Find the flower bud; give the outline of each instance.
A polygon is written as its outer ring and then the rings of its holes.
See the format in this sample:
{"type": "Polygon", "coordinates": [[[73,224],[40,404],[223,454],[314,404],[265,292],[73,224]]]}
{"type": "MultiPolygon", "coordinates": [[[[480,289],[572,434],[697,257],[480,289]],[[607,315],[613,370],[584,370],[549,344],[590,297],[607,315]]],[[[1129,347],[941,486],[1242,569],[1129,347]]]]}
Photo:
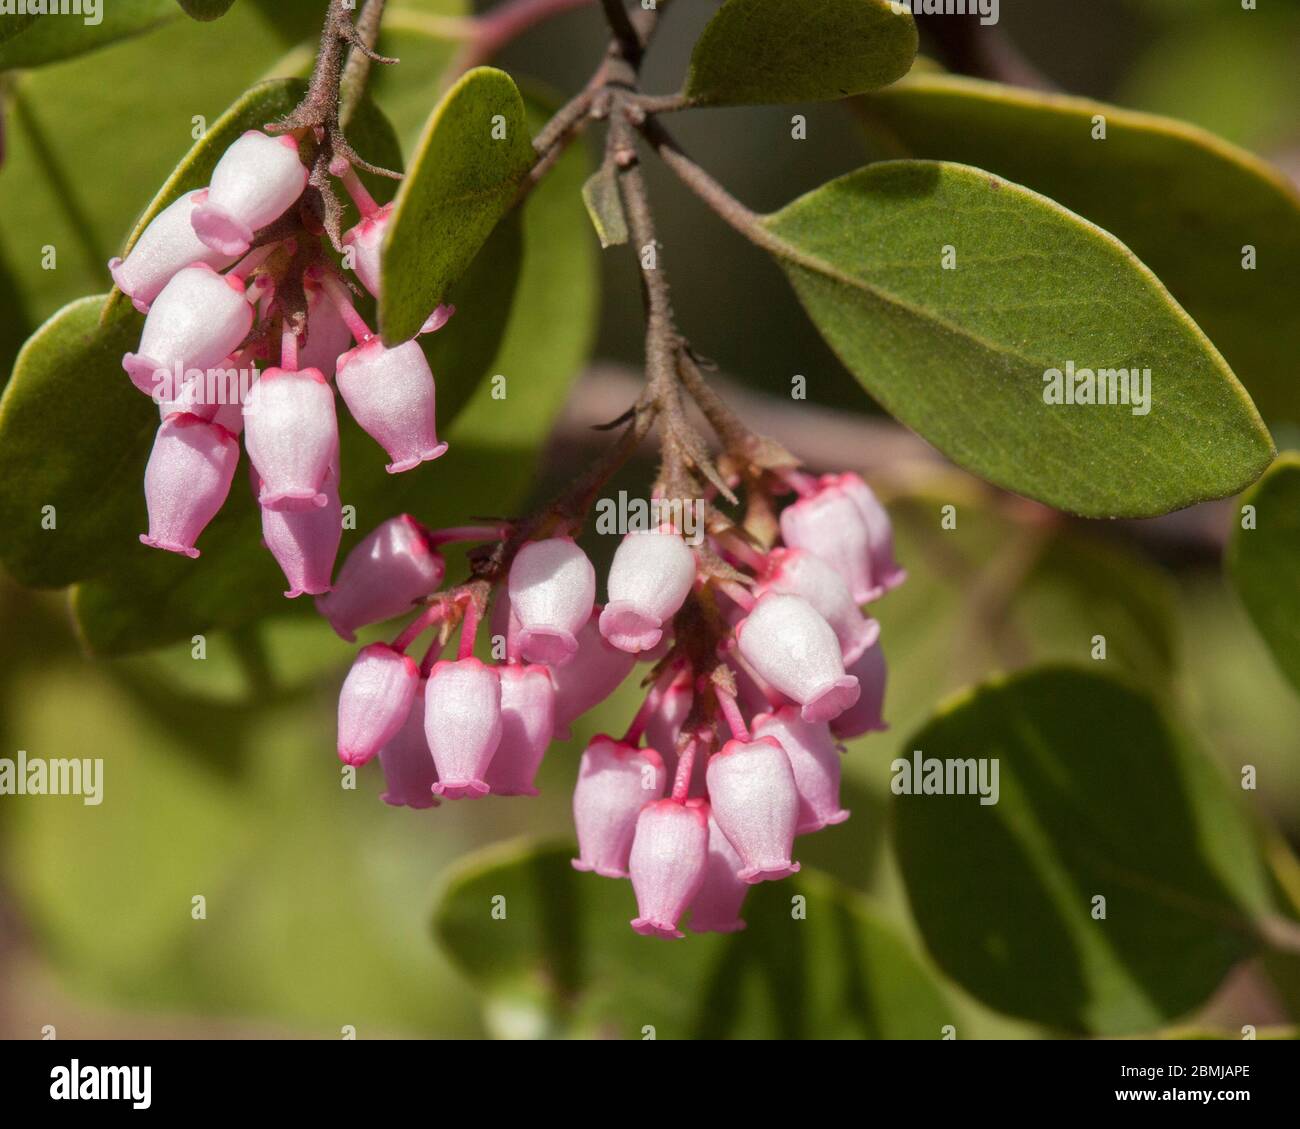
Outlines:
{"type": "Polygon", "coordinates": [[[806,600],[796,596],[771,593],[761,597],[747,617],[737,626],[736,633],[740,653],[760,677],[781,693],[802,705],[802,717],[809,722],[828,721],[852,705],[859,695],[858,679],[845,674],[839,644],[834,631],[806,600]]]}
{"type": "Polygon", "coordinates": [[[863,735],[869,732],[887,730],[888,726],[883,719],[882,713],[886,682],[886,665],[881,646],[877,643],[866,651],[852,667],[849,673],[858,678],[862,690],[857,702],[831,721],[832,732],[841,739],[846,740],[863,735]]]}
{"type": "Polygon", "coordinates": [[[447,798],[477,798],[487,794],[489,787],[484,777],[502,737],[502,686],[499,670],[471,657],[436,663],[428,680],[425,699],[425,733],[439,777],[432,792],[447,798]]]}
{"type": "Polygon", "coordinates": [[[863,615],[838,571],[822,559],[804,550],[778,549],[768,555],[766,572],[757,590],[760,595],[770,592],[799,596],[805,599],[833,629],[840,644],[843,664],[847,667],[878,639],[880,629],[877,621],[863,615]]]}
{"type": "Polygon", "coordinates": [[[241,279],[219,275],[208,265],[198,264],[181,269],[168,281],[154,301],[146,317],[138,353],[128,353],[123,357],[122,366],[138,389],[153,397],[160,381],[175,381],[189,369],[205,370],[224,361],[245,339],[253,322],[253,309],[246,299],[241,279]]]}
{"type": "Polygon", "coordinates": [[[894,556],[892,524],[887,511],[867,484],[857,474],[846,473],[838,476],[826,476],[849,496],[857,507],[868,529],[872,576],[876,585],[888,592],[906,580],[907,574],[897,563],[894,556]]]}
{"type": "Polygon", "coordinates": [[[425,711],[424,698],[427,680],[422,679],[418,684],[407,719],[397,734],[379,750],[378,757],[385,777],[386,789],[381,798],[386,804],[422,809],[438,806],[438,802],[431,791],[438,777],[425,735],[424,722],[425,711]]]}
{"type": "Polygon", "coordinates": [[[438,440],[436,433],[434,379],[421,347],[414,339],[389,349],[377,336],[338,357],[336,382],[341,395],[360,426],[386,450],[393,461],[386,467],[390,474],[399,473],[440,457],[447,449],[447,444],[438,440]]]}
{"type": "MultiPolygon", "coordinates": [[[[636,662],[636,657],[614,647],[600,633],[598,626],[600,612],[598,607],[577,634],[577,650],[571,661],[562,666],[551,668],[551,675],[556,691],[555,716],[555,739],[566,740],[571,736],[570,727],[572,722],[608,697],[630,674],[636,662]]],[[[503,594],[497,598],[508,606],[503,594]]],[[[652,740],[652,747],[659,748],[652,740]]]]}
{"type": "Polygon", "coordinates": [[[183,194],[155,216],[138,238],[125,259],[115,258],[109,262],[108,268],[117,286],[141,313],[148,313],[151,304],[175,274],[194,263],[202,263],[219,270],[232,264],[237,256],[224,254],[203,244],[195,234],[191,225],[191,215],[194,207],[206,200],[206,188],[183,194]]]}
{"type": "Polygon", "coordinates": [[[730,933],[742,930],[747,926],[739,915],[750,886],[738,876],[744,865],[731,843],[721,831],[715,819],[710,817],[708,824],[708,849],[704,881],[691,903],[688,927],[694,933],[730,933]]]}
{"type": "Polygon", "coordinates": [[[580,856],[572,861],[573,868],[608,877],[623,878],[628,876],[628,863],[637,817],[643,807],[663,795],[665,784],[663,761],[653,748],[637,748],[602,735],[593,738],[582,755],[573,797],[573,814],[580,856]]]}
{"type": "Polygon", "coordinates": [[[320,285],[309,279],[304,279],[304,289],[307,299],[306,337],[299,351],[298,363],[300,368],[313,368],[319,370],[328,379],[334,379],[339,358],[350,348],[353,338],[337,307],[320,285]]]}
{"type": "Polygon", "coordinates": [[[738,872],[739,879],[749,884],[782,878],[800,869],[790,856],[799,816],[799,798],[789,758],[776,740],[766,736],[746,742],[732,739],[708,760],[707,781],[713,816],[744,864],[738,872]]]}
{"type": "Polygon", "coordinates": [[[642,934],[667,939],[680,939],[684,937],[676,922],[700,889],[705,877],[708,851],[708,805],[702,801],[681,801],[666,799],[649,804],[639,813],[629,860],[629,871],[638,905],[638,917],[631,921],[633,929],[642,934]]]}
{"type": "Polygon", "coordinates": [[[509,572],[508,589],[512,612],[519,622],[518,641],[521,653],[526,660],[560,666],[569,661],[577,651],[576,634],[591,617],[595,594],[595,571],[585,554],[569,537],[558,537],[525,544],[517,554],[509,572]]]}
{"type": "Polygon", "coordinates": [[[308,171],[299,158],[297,142],[289,135],[271,136],[251,129],[228,147],[213,170],[206,200],[194,208],[191,225],[199,239],[207,246],[227,255],[241,256],[249,249],[255,232],[279,218],[300,197],[308,179],[308,171]]]}
{"type": "Polygon", "coordinates": [[[419,681],[419,669],[414,661],[386,644],[378,643],[362,648],[344,682],[338,702],[338,750],[341,761],[353,765],[364,765],[401,730],[409,714],[419,681]]]}
{"type": "Polygon", "coordinates": [[[345,256],[351,250],[351,268],[368,291],[376,298],[380,297],[381,275],[381,252],[383,240],[391,221],[394,205],[390,202],[379,208],[373,215],[366,217],[342,235],[342,240],[345,256]]]}
{"type": "Polygon", "coordinates": [[[185,414],[171,416],[159,427],[145,472],[144,483],[150,530],[139,538],[146,545],[197,558],[200,554],[193,543],[223,505],[232,483],[239,456],[239,444],[224,428],[185,414]]]}
{"type": "Polygon", "coordinates": [[[437,590],[444,578],[445,564],[443,557],[431,547],[420,524],[407,513],[384,521],[359,542],[346,557],[332,591],[317,600],[317,608],[341,637],[351,643],[357,628],[387,620],[411,610],[414,603],[437,590]]]}
{"type": "Polygon", "coordinates": [[[535,778],[553,735],[555,693],[548,668],[541,665],[509,665],[500,667],[502,732],[499,744],[484,777],[493,795],[536,795],[535,778]]]}
{"type": "Polygon", "coordinates": [[[249,391],[244,408],[246,450],[261,480],[260,504],[267,509],[301,510],[328,505],[328,498],[321,490],[331,463],[337,459],[339,442],[333,390],[318,369],[287,370],[269,367],[249,391]]]}
{"type": "Polygon", "coordinates": [[[265,508],[261,509],[263,540],[281,568],[289,585],[285,597],[295,598],[301,595],[318,595],[330,592],[332,573],[342,535],[342,509],[339,495],[337,472],[332,468],[321,488],[327,499],[326,506],[305,511],[278,511],[265,508]]]}
{"type": "Polygon", "coordinates": [[[840,806],[841,756],[827,724],[812,724],[802,720],[796,707],[783,707],[774,713],[760,715],[754,719],[752,731],[755,738],[764,737],[775,739],[785,751],[790,762],[799,799],[799,815],[795,834],[804,834],[847,821],[850,813],[840,806]]]}
{"type": "Polygon", "coordinates": [[[668,527],[658,531],[628,533],[616,551],[608,576],[609,601],[600,618],[601,633],[617,648],[634,653],[649,650],[658,644],[663,634],[662,625],[679,610],[690,591],[695,577],[695,556],[675,530],[668,527]]]}
{"type": "Polygon", "coordinates": [[[780,516],[781,533],[787,546],[806,550],[823,559],[837,570],[845,581],[855,602],[860,605],[878,597],[884,591],[873,578],[869,530],[857,505],[845,490],[834,483],[823,481],[816,492],[787,506],[780,516]]]}

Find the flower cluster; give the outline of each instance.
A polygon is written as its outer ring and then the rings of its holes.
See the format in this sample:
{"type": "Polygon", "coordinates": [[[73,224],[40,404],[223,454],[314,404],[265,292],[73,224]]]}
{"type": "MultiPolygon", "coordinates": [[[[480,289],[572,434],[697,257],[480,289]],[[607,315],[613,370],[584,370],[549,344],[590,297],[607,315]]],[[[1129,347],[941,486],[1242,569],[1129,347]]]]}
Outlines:
{"type": "Polygon", "coordinates": [[[573,796],[579,870],[631,880],[640,911],[631,925],[643,934],[677,939],[685,912],[693,932],[737,930],[748,886],[792,874],[794,838],[841,822],[839,741],[881,729],[885,671],[877,623],[860,608],[902,582],[886,511],[860,476],[845,474],[815,478],[787,469],[781,480],[799,496],[780,513],[778,544],[762,550],[732,527],[712,532],[693,548],[671,522],[623,537],[606,578],[607,603],[598,605],[596,569],[567,532],[532,540],[506,527],[428,531],[405,514],[381,525],[347,557],[334,589],[318,605],[344,639],[418,601],[425,606],[392,643],[363,647],[343,684],[338,707],[338,755],[357,766],[378,756],[386,778],[386,802],[420,808],[444,799],[536,794],[535,777],[551,740],[568,738],[573,721],[613,693],[640,660],[652,663],[645,700],[622,737],[596,736],[582,754],[573,796]],[[446,569],[437,548],[449,540],[496,539],[494,578],[439,591],[446,569]],[[494,663],[475,657],[475,637],[490,600],[494,663]],[[421,663],[405,653],[423,631],[439,629],[421,663]],[[461,631],[456,658],[442,656],[457,622],[461,631]]]}
{"type": "MultiPolygon", "coordinates": [[[[196,540],[224,504],[235,476],[242,433],[263,518],[263,539],[286,575],[289,596],[328,593],[342,531],[336,389],[356,421],[389,454],[389,473],[404,472],[445,453],[435,431],[435,382],[418,340],[386,347],[357,312],[344,271],[349,267],[366,290],[379,297],[380,249],[393,207],[377,205],[346,160],[329,164],[362,216],[342,237],[342,269],[326,253],[314,209],[305,198],[309,175],[299,145],[314,143],[311,130],[276,136],[249,130],[224,151],[206,188],[183,194],[153,218],[127,255],[108,264],[116,285],[146,317],[138,351],[124,355],[123,367],[136,387],[156,401],[162,419],[144,476],[150,530],[140,538],[147,545],[197,558],[196,540]]],[[[440,306],[420,332],[439,329],[453,311],[440,306]]]]}

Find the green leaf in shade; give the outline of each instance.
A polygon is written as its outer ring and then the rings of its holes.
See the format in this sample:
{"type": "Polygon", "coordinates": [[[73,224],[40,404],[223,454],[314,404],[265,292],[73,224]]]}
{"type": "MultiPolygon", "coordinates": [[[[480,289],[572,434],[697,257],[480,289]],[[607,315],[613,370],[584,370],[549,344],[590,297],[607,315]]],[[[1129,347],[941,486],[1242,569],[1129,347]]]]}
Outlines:
{"type": "Polygon", "coordinates": [[[1255,486],[1241,500],[1241,505],[1253,507],[1253,528],[1243,528],[1240,514],[1233,530],[1227,557],[1228,573],[1255,626],[1270,649],[1277,664],[1296,689],[1300,691],[1300,453],[1289,451],[1283,453],[1255,486]]]}
{"type": "Polygon", "coordinates": [[[628,925],[636,910],[630,884],[574,872],[572,846],[516,843],[486,850],[461,862],[450,876],[434,913],[434,932],[441,945],[485,995],[488,1022],[499,1034],[536,1037],[563,1034],[643,1039],[649,1026],[656,1038],[938,1038],[953,1016],[932,976],[868,904],[829,877],[807,870],[789,881],[753,887],[743,913],[749,928],[731,936],[693,935],[671,945],[636,934],[628,925]],[[792,914],[792,897],[806,898],[806,919],[792,914]],[[493,916],[497,898],[504,898],[505,918],[493,916]]]}
{"type": "Polygon", "coordinates": [[[983,685],[951,702],[903,745],[897,756],[982,761],[998,767],[999,801],[985,806],[975,794],[896,794],[893,839],[912,910],[928,948],[944,971],[980,1000],[1001,1011],[1075,1033],[1123,1034],[1159,1027],[1203,1003],[1233,965],[1257,951],[1257,918],[1271,910],[1268,880],[1253,827],[1231,794],[1231,786],[1143,692],[1089,670],[1047,667],[983,685]],[[1105,918],[1093,916],[1096,897],[1105,897],[1105,918]]]}
{"type": "Polygon", "coordinates": [[[684,93],[693,103],[714,105],[792,103],[834,100],[887,86],[907,73],[917,51],[917,29],[910,13],[883,0],[789,0],[727,0],[705,28],[693,50],[684,93]]]}
{"type": "Polygon", "coordinates": [[[2,45],[30,28],[38,17],[37,13],[16,13],[8,15],[0,16],[0,45],[2,45]]]}
{"type": "Polygon", "coordinates": [[[1151,516],[1237,492],[1258,477],[1273,456],[1271,439],[1249,398],[1217,351],[1146,267],[1117,239],[1044,197],[978,169],[940,162],[900,161],[874,165],[832,181],[760,221],[759,236],[780,261],[813,321],[847,366],[882,405],[959,464],[1000,486],[1083,516],[1151,516]],[[1080,370],[1151,369],[1149,414],[1139,415],[1131,405],[1046,404],[1044,374],[1071,362],[1080,370]],[[945,247],[956,253],[956,269],[943,269],[945,247]]]}
{"type": "Polygon", "coordinates": [[[1245,150],[1184,122],[1092,101],[944,75],[919,75],[863,101],[869,123],[877,123],[890,154],[959,161],[979,166],[1046,195],[1117,236],[1150,268],[1222,351],[1266,418],[1300,422],[1300,321],[1293,296],[1300,290],[1300,195],[1280,172],[1245,150]],[[1256,269],[1242,269],[1246,246],[1256,248],[1256,269]],[[1094,140],[1094,117],[1105,117],[1106,140],[1094,140]]]}
{"type": "Polygon", "coordinates": [[[146,31],[181,14],[173,0],[103,0],[100,6],[100,21],[88,24],[85,17],[72,14],[42,16],[33,24],[7,37],[0,33],[0,71],[34,67],[56,62],[105,47],[120,39],[146,31]]]}
{"type": "Polygon", "coordinates": [[[233,4],[235,0],[177,0],[183,11],[189,16],[197,21],[206,22],[215,20],[226,14],[233,4]]]}
{"type": "Polygon", "coordinates": [[[393,217],[384,245],[380,323],[385,341],[395,343],[411,338],[469,264],[513,201],[535,156],[529,137],[523,99],[509,74],[489,67],[478,67],[463,75],[433,111],[398,192],[393,217]]]}

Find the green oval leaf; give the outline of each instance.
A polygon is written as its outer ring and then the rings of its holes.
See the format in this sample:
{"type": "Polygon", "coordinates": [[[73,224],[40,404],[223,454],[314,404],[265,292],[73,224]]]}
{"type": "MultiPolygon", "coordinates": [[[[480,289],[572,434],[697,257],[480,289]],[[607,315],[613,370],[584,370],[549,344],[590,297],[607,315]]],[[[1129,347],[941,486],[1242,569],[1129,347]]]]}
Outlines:
{"type": "Polygon", "coordinates": [[[434,915],[434,935],[485,996],[488,1021],[501,1035],[603,1035],[640,1039],[651,1026],[656,1038],[937,1038],[954,1017],[930,974],[863,900],[829,877],[807,870],[788,882],[762,884],[751,889],[744,912],[749,928],[731,936],[693,935],[670,946],[638,935],[628,925],[636,910],[630,883],[574,872],[572,846],[517,843],[486,850],[463,861],[449,878],[434,915]],[[806,898],[806,920],[791,913],[791,897],[806,898]],[[497,896],[504,896],[508,916],[497,921],[491,911],[497,896]]]}
{"type": "Polygon", "coordinates": [[[1149,270],[1114,237],[1044,197],[978,169],[940,162],[901,161],[877,164],[832,181],[762,220],[761,228],[814,322],[850,370],[889,411],[964,467],[1007,489],[1084,516],[1149,516],[1238,492],[1260,475],[1272,457],[1272,442],[1251,402],[1222,358],[1149,270]],[[1134,383],[1119,385],[1139,403],[1049,403],[1045,373],[1065,372],[1131,371],[1134,383]],[[1151,373],[1145,409],[1142,377],[1151,373]]]}
{"type": "Polygon", "coordinates": [[[226,14],[233,5],[234,0],[177,0],[183,11],[189,16],[197,21],[204,22],[215,20],[226,14]]]}
{"type": "Polygon", "coordinates": [[[1150,267],[1222,351],[1266,418],[1300,422],[1297,359],[1300,354],[1300,319],[1295,316],[1294,296],[1300,289],[1300,196],[1282,174],[1250,153],[1187,123],[1089,100],[944,75],[913,75],[896,87],[869,97],[863,104],[871,121],[879,124],[891,154],[959,161],[984,168],[1045,194],[1114,234],[1150,267]],[[1248,247],[1255,249],[1254,269],[1242,269],[1248,247]],[[1096,139],[1099,119],[1104,121],[1105,139],[1096,139]]]}
{"type": "Polygon", "coordinates": [[[523,99],[510,76],[489,66],[471,69],[451,89],[431,114],[397,196],[394,214],[384,245],[380,321],[385,341],[395,343],[411,338],[469,264],[513,201],[535,158],[527,126],[523,99]]]}
{"type": "Polygon", "coordinates": [[[1252,506],[1251,525],[1246,529],[1244,511],[1235,525],[1227,553],[1227,571],[1252,620],[1286,677],[1300,692],[1300,452],[1285,451],[1254,487],[1241,499],[1241,507],[1252,506]]]}
{"type": "Polygon", "coordinates": [[[146,31],[180,14],[172,0],[105,0],[99,6],[97,20],[88,10],[84,15],[47,13],[15,32],[6,37],[0,35],[0,71],[34,67],[56,62],[102,48],[120,39],[146,31]]]}
{"type": "Polygon", "coordinates": [[[684,93],[694,104],[717,105],[792,103],[834,100],[887,86],[908,72],[919,44],[915,23],[908,11],[881,0],[726,0],[702,33],[693,50],[684,93]]]}
{"type": "Polygon", "coordinates": [[[1257,950],[1256,918],[1270,909],[1268,881],[1252,827],[1214,766],[1174,728],[1148,696],[1105,676],[1066,668],[1041,668],[1007,680],[990,682],[954,701],[904,744],[893,766],[894,839],[912,910],[929,949],[943,969],[980,1000],[1004,1012],[1074,1033],[1117,1034],[1153,1029],[1203,1003],[1233,965],[1257,950]],[[941,764],[950,760],[982,766],[986,782],[997,767],[997,803],[983,804],[978,794],[906,794],[904,765],[915,782],[916,757],[941,764]]]}

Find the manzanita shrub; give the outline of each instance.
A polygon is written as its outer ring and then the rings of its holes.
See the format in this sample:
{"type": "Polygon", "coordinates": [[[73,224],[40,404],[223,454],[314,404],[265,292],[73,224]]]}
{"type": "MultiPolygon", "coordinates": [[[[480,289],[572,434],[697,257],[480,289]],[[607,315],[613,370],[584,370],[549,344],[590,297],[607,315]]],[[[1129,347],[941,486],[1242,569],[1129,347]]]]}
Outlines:
{"type": "MultiPolygon", "coordinates": [[[[1010,493],[1028,552],[974,586],[992,608],[1039,565],[1058,517],[1149,518],[1251,489],[1230,549],[1231,576],[1279,665],[1300,686],[1296,457],[1277,454],[1265,421],[1296,422],[1300,216],[1294,189],[1262,161],[1187,125],[1040,90],[918,68],[915,6],[886,0],[725,0],[702,29],[677,93],[644,90],[641,75],[670,0],[602,0],[608,44],[584,87],[548,115],[488,58],[523,29],[582,2],[510,0],[478,19],[415,7],[325,0],[311,74],[256,84],[198,137],[102,273],[107,296],[75,301],[34,332],[19,353],[0,410],[0,549],[19,581],[74,588],[73,609],[90,649],[115,654],[256,621],[283,598],[307,603],[349,644],[365,637],[337,691],[337,751],[345,774],[382,771],[384,803],[421,810],[486,797],[535,797],[542,763],[622,686],[640,687],[637,705],[567,760],[576,847],[532,846],[474,863],[450,879],[437,912],[437,935],[487,994],[552,995],[552,1018],[621,967],[608,922],[649,938],[734,946],[725,952],[778,976],[792,921],[816,951],[899,997],[889,1015],[817,991],[812,1033],[945,1036],[952,1019],[931,971],[855,894],[802,867],[800,854],[851,817],[840,790],[845,743],[889,729],[884,607],[905,596],[911,560],[897,550],[887,491],[857,464],[811,468],[726,402],[701,339],[686,339],[668,289],[682,252],[660,240],[643,162],[659,160],[723,223],[773,258],[824,341],[878,403],[959,467],[1010,493]],[[603,130],[603,151],[579,191],[599,243],[636,261],[644,310],[644,377],[602,452],[573,467],[559,495],[514,513],[524,480],[498,483],[447,424],[482,398],[516,298],[527,207],[562,178],[573,141],[603,130]],[[700,108],[841,101],[892,157],[845,173],[767,215],[748,209],[675,139],[674,118],[700,108]],[[426,25],[463,43],[407,162],[371,88],[433,89],[377,46],[426,25]],[[659,466],[602,569],[582,545],[612,482],[650,444],[659,466]],[[602,912],[567,941],[545,936],[547,898],[602,912]],[[485,934],[499,897],[516,937],[502,950],[485,934]],[[584,974],[555,952],[570,942],[596,953],[584,974]],[[50,442],[80,445],[84,458],[47,457],[50,442]],[[630,880],[634,914],[605,887],[630,880]],[[451,520],[422,521],[427,494],[451,520]]],[[[1233,965],[1261,952],[1296,960],[1296,862],[1244,810],[1152,692],[1162,677],[1130,654],[1124,678],[1048,664],[983,684],[944,705],[892,760],[894,847],[920,937],[947,978],[993,1009],[1061,1031],[1155,1030],[1201,1005],[1233,965]],[[1177,826],[1149,834],[1148,816],[1170,806],[1177,826]]],[[[87,48],[83,29],[29,21],[0,37],[0,68],[25,68],[87,48]]],[[[582,303],[561,277],[529,349],[582,303]]],[[[666,995],[681,995],[702,976],[697,957],[664,966],[666,995]]],[[[615,1021],[597,998],[584,1020],[692,1025],[623,1005],[615,1021]]],[[[141,3],[117,30],[130,34],[174,14],[141,3]]],[[[1078,641],[1078,662],[1107,658],[1105,630],[1078,641]]],[[[227,19],[228,4],[181,3],[198,20],[227,19]]],[[[940,530],[954,529],[957,506],[934,504],[940,530]]],[[[693,1027],[700,1034],[728,1020],[725,1006],[693,1027]]]]}

